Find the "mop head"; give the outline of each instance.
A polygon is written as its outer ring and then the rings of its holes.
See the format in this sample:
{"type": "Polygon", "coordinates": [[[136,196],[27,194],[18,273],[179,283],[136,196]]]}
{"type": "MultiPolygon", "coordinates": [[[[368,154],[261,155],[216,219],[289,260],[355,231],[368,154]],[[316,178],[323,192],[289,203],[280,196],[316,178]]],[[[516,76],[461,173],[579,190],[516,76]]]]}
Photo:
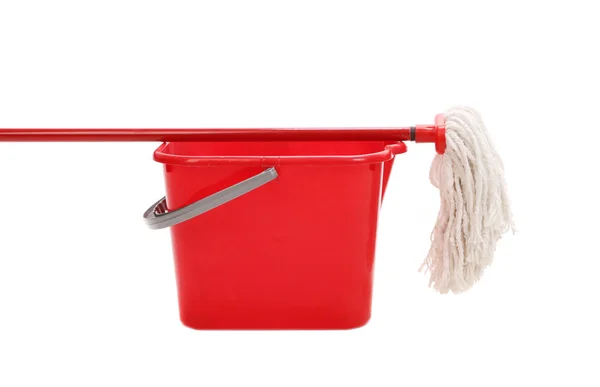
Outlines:
{"type": "Polygon", "coordinates": [[[446,138],[446,154],[436,156],[431,166],[430,175],[431,183],[440,190],[441,205],[436,224],[432,233],[432,243],[428,256],[420,269],[430,273],[430,286],[442,294],[450,292],[460,293],[469,289],[479,280],[485,268],[491,264],[497,242],[505,232],[514,229],[509,201],[507,194],[502,161],[493,146],[482,119],[476,111],[467,107],[456,107],[445,112],[446,138]]]}

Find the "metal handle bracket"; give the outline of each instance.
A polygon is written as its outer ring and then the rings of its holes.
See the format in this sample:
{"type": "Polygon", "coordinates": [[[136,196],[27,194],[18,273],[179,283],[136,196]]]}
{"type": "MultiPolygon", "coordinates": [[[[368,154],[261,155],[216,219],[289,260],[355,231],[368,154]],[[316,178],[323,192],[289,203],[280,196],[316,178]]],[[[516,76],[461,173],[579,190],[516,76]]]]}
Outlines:
{"type": "Polygon", "coordinates": [[[266,170],[256,175],[191,204],[176,210],[168,211],[166,203],[166,198],[164,197],[148,208],[143,215],[145,222],[150,229],[160,229],[170,227],[186,221],[209,211],[241,196],[279,177],[274,167],[266,170]]]}

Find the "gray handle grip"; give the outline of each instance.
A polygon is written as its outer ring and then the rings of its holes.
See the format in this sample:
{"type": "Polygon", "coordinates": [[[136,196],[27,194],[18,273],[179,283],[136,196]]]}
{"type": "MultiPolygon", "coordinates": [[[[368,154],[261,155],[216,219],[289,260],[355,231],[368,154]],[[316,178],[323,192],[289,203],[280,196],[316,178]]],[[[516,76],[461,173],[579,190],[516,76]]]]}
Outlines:
{"type": "Polygon", "coordinates": [[[150,229],[160,229],[173,226],[191,219],[239,197],[277,178],[278,175],[275,168],[270,168],[254,176],[207,197],[197,201],[189,205],[173,211],[168,211],[166,203],[166,198],[164,197],[150,207],[143,215],[145,222],[150,229]]]}

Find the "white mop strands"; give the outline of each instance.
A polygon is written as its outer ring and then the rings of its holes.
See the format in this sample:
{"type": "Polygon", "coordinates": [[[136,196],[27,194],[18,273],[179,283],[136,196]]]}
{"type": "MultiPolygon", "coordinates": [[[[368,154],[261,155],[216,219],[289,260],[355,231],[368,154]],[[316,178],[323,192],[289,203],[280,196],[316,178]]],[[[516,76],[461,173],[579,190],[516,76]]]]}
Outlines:
{"type": "Polygon", "coordinates": [[[514,228],[506,187],[503,164],[492,143],[480,115],[475,110],[466,107],[456,107],[445,112],[446,138],[446,150],[444,155],[436,155],[431,167],[430,176],[431,183],[440,190],[441,205],[436,224],[432,233],[432,245],[421,269],[430,273],[430,286],[443,294],[450,292],[461,293],[471,288],[480,278],[485,268],[491,264],[497,243],[504,233],[514,228]]]}

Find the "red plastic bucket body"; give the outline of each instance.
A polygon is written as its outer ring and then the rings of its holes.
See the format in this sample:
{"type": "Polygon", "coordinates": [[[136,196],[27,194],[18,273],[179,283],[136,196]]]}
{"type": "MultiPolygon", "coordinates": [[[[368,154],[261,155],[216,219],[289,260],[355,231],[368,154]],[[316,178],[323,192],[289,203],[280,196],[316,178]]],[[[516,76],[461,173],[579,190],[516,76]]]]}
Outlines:
{"type": "Polygon", "coordinates": [[[155,153],[155,160],[165,163],[166,197],[169,210],[178,209],[257,174],[269,167],[276,167],[277,179],[195,218],[171,227],[177,283],[180,317],[183,324],[193,329],[348,329],[362,326],[370,320],[374,261],[378,216],[385,185],[390,173],[394,155],[406,151],[404,143],[387,144],[383,142],[345,142],[185,143],[164,143],[155,153]]]}

